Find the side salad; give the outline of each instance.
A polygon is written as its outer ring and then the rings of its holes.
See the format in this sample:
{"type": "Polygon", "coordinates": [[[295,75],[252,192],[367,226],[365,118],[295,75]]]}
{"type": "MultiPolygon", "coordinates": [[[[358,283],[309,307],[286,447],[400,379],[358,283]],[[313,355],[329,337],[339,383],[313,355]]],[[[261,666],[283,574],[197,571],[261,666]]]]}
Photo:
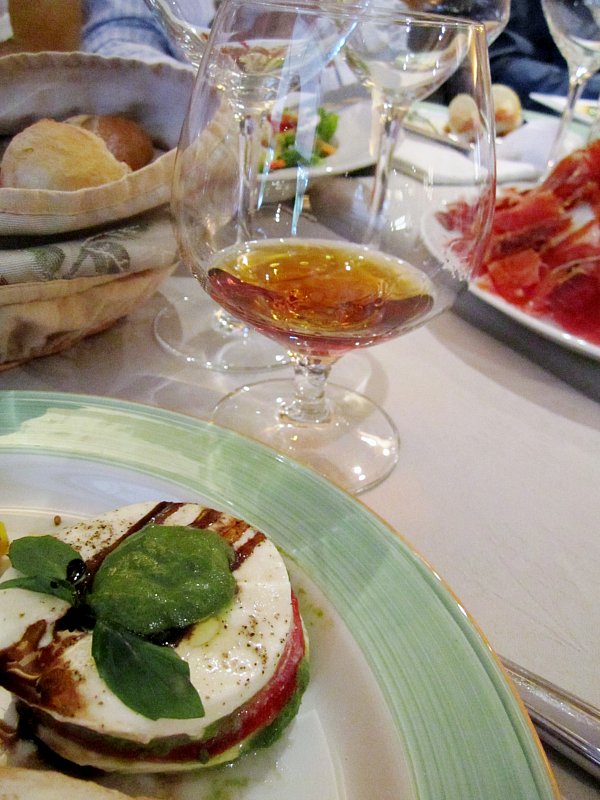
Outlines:
{"type": "Polygon", "coordinates": [[[269,166],[270,171],[303,165],[312,166],[319,164],[326,158],[336,152],[337,148],[333,141],[337,129],[339,116],[336,112],[328,111],[322,107],[318,107],[319,120],[316,127],[316,135],[312,152],[309,157],[299,151],[296,144],[298,128],[298,114],[290,109],[285,109],[277,120],[271,119],[271,125],[274,135],[270,143],[273,153],[269,166]]]}

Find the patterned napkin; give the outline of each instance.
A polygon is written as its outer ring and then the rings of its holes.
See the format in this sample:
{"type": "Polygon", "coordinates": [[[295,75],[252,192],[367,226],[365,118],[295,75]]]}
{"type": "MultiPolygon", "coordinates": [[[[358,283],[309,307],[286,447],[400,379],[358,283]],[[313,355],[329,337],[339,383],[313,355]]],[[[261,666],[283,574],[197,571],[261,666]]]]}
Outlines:
{"type": "Polygon", "coordinates": [[[100,229],[78,231],[76,235],[57,237],[13,238],[0,238],[0,285],[15,284],[106,275],[116,275],[139,272],[150,269],[159,269],[173,264],[177,258],[177,250],[167,206],[163,207],[144,214],[100,229]]]}

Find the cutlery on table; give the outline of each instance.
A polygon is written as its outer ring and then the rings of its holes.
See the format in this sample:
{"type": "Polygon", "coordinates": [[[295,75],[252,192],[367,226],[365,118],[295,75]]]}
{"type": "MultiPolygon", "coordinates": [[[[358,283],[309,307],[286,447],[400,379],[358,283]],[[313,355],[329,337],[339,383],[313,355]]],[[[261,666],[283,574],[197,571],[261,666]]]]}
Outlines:
{"type": "Polygon", "coordinates": [[[515,685],[541,740],[549,745],[597,779],[600,779],[600,710],[540,677],[502,657],[502,663],[515,685]]]}

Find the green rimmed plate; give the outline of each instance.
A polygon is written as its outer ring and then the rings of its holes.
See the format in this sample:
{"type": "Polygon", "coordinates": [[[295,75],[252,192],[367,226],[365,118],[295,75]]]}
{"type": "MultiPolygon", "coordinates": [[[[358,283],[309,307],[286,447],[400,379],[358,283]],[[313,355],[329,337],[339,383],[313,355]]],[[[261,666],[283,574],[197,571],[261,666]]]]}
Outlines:
{"type": "Polygon", "coordinates": [[[0,394],[0,517],[15,534],[49,525],[54,513],[72,519],[145,499],[200,499],[227,510],[262,528],[289,555],[294,583],[299,589],[312,642],[313,676],[299,719],[276,748],[212,774],[169,782],[171,797],[307,800],[419,799],[530,800],[560,797],[536,737],[494,654],[470,618],[439,577],[388,526],[365,507],[312,472],[241,436],[189,417],[126,402],[64,394],[5,392],[0,394]]]}

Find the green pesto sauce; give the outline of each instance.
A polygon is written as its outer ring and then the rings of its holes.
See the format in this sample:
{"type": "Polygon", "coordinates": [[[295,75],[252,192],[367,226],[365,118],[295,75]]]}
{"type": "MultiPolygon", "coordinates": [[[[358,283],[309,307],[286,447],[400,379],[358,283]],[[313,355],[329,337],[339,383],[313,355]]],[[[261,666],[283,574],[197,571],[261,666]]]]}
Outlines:
{"type": "Polygon", "coordinates": [[[99,618],[108,619],[134,633],[143,636],[176,628],[180,629],[212,616],[230,603],[234,596],[236,584],[230,569],[233,553],[232,547],[213,531],[196,529],[185,526],[167,526],[150,524],[130,536],[105,558],[95,577],[89,601],[99,618]]]}
{"type": "Polygon", "coordinates": [[[250,781],[247,778],[239,777],[241,778],[227,778],[222,780],[216,780],[214,784],[210,789],[208,793],[203,794],[202,800],[236,800],[239,796],[239,791],[247,787],[250,781]]]}

